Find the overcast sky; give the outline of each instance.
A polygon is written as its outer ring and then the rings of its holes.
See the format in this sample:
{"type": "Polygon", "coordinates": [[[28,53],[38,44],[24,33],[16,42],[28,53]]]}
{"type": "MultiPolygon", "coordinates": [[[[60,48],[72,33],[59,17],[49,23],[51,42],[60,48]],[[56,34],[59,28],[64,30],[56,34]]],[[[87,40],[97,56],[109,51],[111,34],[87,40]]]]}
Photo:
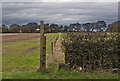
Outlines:
{"type": "Polygon", "coordinates": [[[83,23],[89,22],[93,22],[101,20],[106,21],[108,25],[109,24],[118,20],[118,2],[59,2],[61,3],[55,2],[21,2],[3,2],[2,5],[2,23],[9,26],[9,25],[13,24],[17,24],[21,25],[26,24],[30,22],[35,22],[39,24],[39,23],[42,19],[45,23],[55,23],[61,25],[61,24],[65,25],[69,25],[67,24],[78,22],[82,24],[83,23]]]}
{"type": "Polygon", "coordinates": [[[29,1],[34,2],[119,2],[119,0],[2,0],[2,2],[31,2],[29,1]]]}

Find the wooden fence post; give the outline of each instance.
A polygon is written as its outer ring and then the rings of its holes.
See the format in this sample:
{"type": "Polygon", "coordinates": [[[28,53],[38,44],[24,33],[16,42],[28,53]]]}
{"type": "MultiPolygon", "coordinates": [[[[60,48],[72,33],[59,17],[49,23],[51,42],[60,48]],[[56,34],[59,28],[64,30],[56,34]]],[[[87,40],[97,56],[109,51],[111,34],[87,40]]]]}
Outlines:
{"type": "Polygon", "coordinates": [[[40,71],[47,69],[46,68],[46,34],[44,32],[44,22],[42,20],[40,23],[40,71]]]}
{"type": "Polygon", "coordinates": [[[51,42],[51,46],[52,54],[53,56],[53,42],[51,42]]]}

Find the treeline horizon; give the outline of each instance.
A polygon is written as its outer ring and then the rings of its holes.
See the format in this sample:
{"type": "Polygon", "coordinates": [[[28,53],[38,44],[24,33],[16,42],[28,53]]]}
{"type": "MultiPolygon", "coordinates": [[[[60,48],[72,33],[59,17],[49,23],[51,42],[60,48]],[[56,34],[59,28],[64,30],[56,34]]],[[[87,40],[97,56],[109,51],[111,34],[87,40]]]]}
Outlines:
{"type": "MultiPolygon", "coordinates": [[[[120,31],[118,29],[118,25],[120,22],[120,21],[117,21],[112,23],[108,25],[108,28],[106,22],[104,21],[96,21],[98,22],[87,23],[81,24],[77,22],[72,24],[69,24],[69,26],[65,25],[66,26],[55,24],[44,24],[46,34],[47,33],[51,33],[66,32],[106,32],[104,31],[112,32],[116,32],[120,31]]],[[[39,25],[35,22],[31,22],[29,23],[21,26],[17,24],[13,24],[9,26],[9,27],[3,24],[4,25],[0,26],[0,29],[2,29],[2,32],[0,32],[1,33],[39,33],[40,31],[40,25],[39,25]]]]}

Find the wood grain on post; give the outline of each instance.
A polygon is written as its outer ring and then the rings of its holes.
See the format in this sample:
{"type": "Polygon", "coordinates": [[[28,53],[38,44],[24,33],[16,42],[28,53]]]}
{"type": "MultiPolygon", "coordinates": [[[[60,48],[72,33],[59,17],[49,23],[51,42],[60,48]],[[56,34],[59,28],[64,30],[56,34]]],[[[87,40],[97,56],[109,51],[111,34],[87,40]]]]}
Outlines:
{"type": "Polygon", "coordinates": [[[42,20],[40,23],[40,71],[47,69],[46,68],[46,35],[43,34],[45,34],[44,31],[44,22],[42,20]]]}

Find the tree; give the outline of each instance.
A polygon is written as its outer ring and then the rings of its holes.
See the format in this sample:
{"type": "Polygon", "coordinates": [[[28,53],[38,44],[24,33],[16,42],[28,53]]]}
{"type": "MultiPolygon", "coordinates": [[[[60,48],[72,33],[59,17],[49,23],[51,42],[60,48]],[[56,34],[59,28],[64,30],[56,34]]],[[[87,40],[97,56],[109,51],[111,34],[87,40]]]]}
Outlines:
{"type": "Polygon", "coordinates": [[[38,24],[34,22],[30,22],[32,23],[27,23],[29,24],[25,25],[31,28],[38,26],[38,24]]]}
{"type": "Polygon", "coordinates": [[[111,24],[109,24],[107,30],[106,28],[106,32],[120,32],[120,28],[118,28],[120,25],[120,21],[116,21],[118,22],[115,22],[111,24]]]}
{"type": "Polygon", "coordinates": [[[31,33],[38,32],[36,31],[38,27],[38,24],[34,22],[31,22],[26,25],[29,30],[28,32],[31,33]]]}
{"type": "Polygon", "coordinates": [[[51,32],[51,30],[49,26],[49,24],[44,24],[45,30],[44,29],[45,33],[51,32]]]}
{"type": "Polygon", "coordinates": [[[80,25],[77,21],[77,23],[71,24],[69,25],[69,29],[67,30],[72,31],[82,31],[81,23],[80,25]]]}
{"type": "Polygon", "coordinates": [[[92,27],[92,23],[87,23],[83,24],[83,27],[85,31],[90,32],[90,30],[92,27]]]}
{"type": "Polygon", "coordinates": [[[19,33],[20,31],[20,26],[16,24],[12,24],[9,29],[9,32],[14,33],[19,33]]]}
{"type": "Polygon", "coordinates": [[[95,24],[96,27],[94,27],[98,30],[96,31],[100,31],[100,32],[104,30],[106,27],[106,22],[104,21],[97,21],[95,24]]]}
{"type": "Polygon", "coordinates": [[[55,29],[55,25],[53,24],[50,25],[51,33],[56,32],[54,31],[55,29]]]}
{"type": "Polygon", "coordinates": [[[21,31],[24,33],[30,33],[31,32],[31,28],[25,25],[24,25],[20,27],[21,31]]]}
{"type": "Polygon", "coordinates": [[[65,26],[64,28],[64,32],[67,32],[68,28],[68,26],[65,26]]]}
{"type": "Polygon", "coordinates": [[[0,33],[2,33],[2,26],[0,26],[0,33]]]}
{"type": "Polygon", "coordinates": [[[91,23],[91,31],[93,32],[95,28],[95,23],[93,23],[95,22],[91,23]]]}
{"type": "Polygon", "coordinates": [[[4,25],[2,25],[2,33],[7,33],[8,31],[8,27],[4,25]]]}
{"type": "Polygon", "coordinates": [[[40,27],[38,26],[33,27],[31,29],[31,33],[37,33],[39,31],[36,29],[40,29],[40,27]]]}
{"type": "Polygon", "coordinates": [[[22,25],[20,28],[23,33],[32,33],[39,32],[36,30],[40,28],[38,24],[34,22],[30,22],[32,23],[28,23],[27,25],[22,25]]]}

